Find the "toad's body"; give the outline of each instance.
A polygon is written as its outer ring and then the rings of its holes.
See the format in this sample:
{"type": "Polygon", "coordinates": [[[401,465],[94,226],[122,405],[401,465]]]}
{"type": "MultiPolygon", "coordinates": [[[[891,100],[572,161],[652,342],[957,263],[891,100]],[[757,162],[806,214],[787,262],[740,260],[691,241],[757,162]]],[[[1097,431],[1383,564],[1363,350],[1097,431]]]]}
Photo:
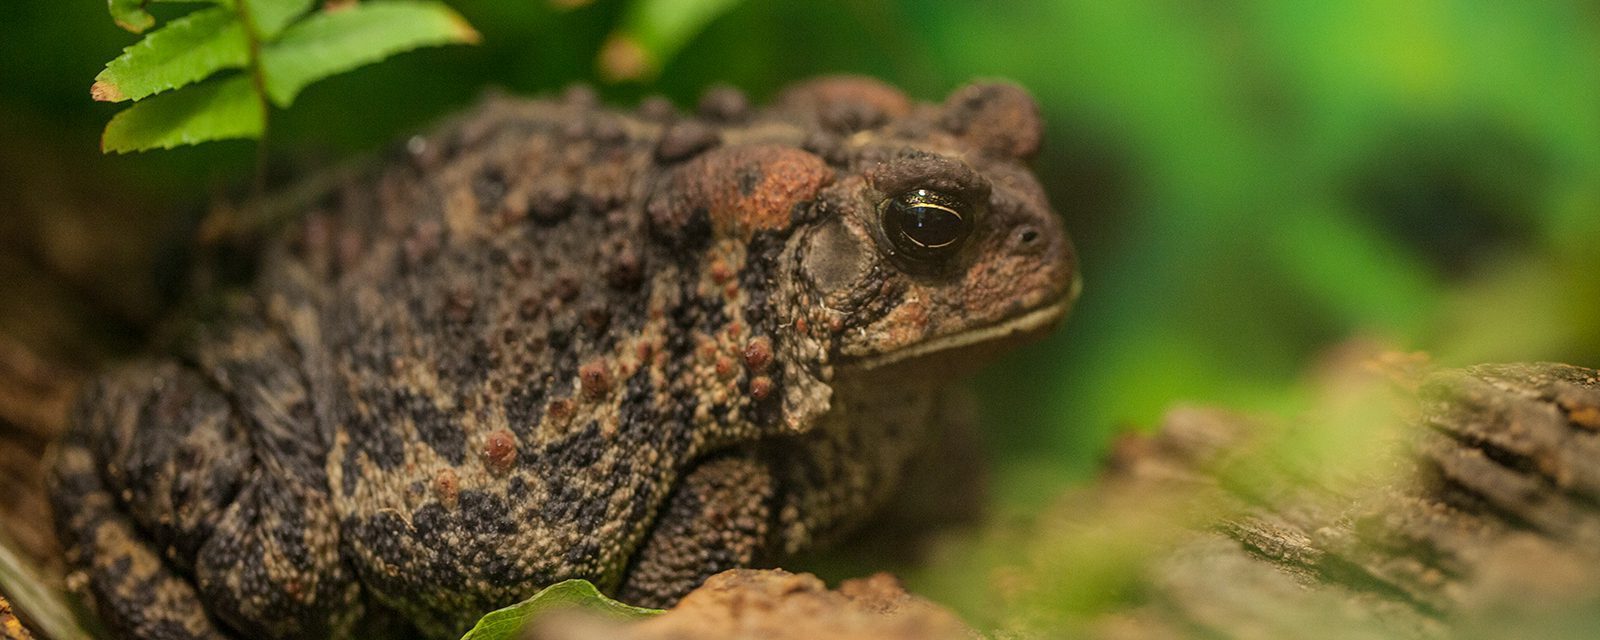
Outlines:
{"type": "Polygon", "coordinates": [[[1039,142],[1033,102],[1009,85],[969,86],[942,106],[912,104],[892,88],[861,79],[827,79],[793,87],[771,109],[750,110],[736,92],[712,92],[694,117],[651,103],[630,114],[599,109],[580,91],[559,102],[493,100],[431,136],[412,140],[395,160],[321,203],[269,248],[257,284],[224,321],[206,325],[175,358],[127,366],[90,386],[61,451],[55,486],[57,513],[97,606],[111,627],[132,637],[344,637],[397,623],[440,637],[458,634],[482,613],[576,576],[640,604],[665,605],[715,572],[795,552],[867,515],[894,488],[950,375],[940,368],[1050,324],[1065,312],[1073,273],[1072,250],[1024,162],[1039,142]]]}

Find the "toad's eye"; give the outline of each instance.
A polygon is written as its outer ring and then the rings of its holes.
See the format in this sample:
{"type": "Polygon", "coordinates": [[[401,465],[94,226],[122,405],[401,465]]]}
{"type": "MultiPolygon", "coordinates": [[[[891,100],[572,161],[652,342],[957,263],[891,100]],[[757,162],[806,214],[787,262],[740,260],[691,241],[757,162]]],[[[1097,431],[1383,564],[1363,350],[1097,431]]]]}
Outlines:
{"type": "Polygon", "coordinates": [[[884,233],[896,249],[908,257],[920,260],[936,260],[955,254],[972,232],[973,222],[970,208],[957,198],[922,188],[903,193],[884,202],[881,208],[880,220],[884,233]]]}

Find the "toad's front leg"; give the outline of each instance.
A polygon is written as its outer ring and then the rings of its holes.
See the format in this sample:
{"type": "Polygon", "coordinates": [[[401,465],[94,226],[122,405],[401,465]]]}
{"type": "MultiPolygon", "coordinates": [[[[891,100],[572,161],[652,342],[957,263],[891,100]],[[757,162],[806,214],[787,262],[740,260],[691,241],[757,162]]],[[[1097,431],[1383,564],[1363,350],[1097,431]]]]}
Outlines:
{"type": "Polygon", "coordinates": [[[52,478],[52,494],[58,527],[68,549],[69,561],[86,576],[83,585],[109,631],[119,638],[151,638],[165,640],[220,640],[226,637],[206,612],[192,584],[152,546],[107,487],[89,447],[71,434],[59,449],[52,478]]]}
{"type": "Polygon", "coordinates": [[[86,393],[60,451],[53,498],[58,521],[102,615],[118,635],[143,638],[217,638],[233,632],[252,637],[335,637],[348,635],[362,612],[359,586],[340,555],[338,525],[328,498],[319,436],[305,386],[288,341],[257,323],[244,322],[204,342],[194,367],[171,362],[135,365],[104,378],[86,393]]]}
{"type": "Polygon", "coordinates": [[[747,567],[772,554],[772,518],[776,489],[767,465],[750,455],[735,454],[705,461],[691,471],[671,496],[648,538],[635,557],[618,595],[621,600],[638,606],[667,607],[712,576],[727,569],[747,567]]]}

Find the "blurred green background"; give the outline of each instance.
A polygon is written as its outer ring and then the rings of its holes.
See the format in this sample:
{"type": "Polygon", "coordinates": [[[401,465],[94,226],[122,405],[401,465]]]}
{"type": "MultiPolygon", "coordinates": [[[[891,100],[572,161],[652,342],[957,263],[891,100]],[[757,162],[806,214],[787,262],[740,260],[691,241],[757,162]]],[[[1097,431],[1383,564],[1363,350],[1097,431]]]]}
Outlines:
{"type": "MultiPolygon", "coordinates": [[[[373,150],[471,101],[489,86],[534,95],[586,80],[623,106],[656,92],[690,106],[704,86],[728,81],[762,101],[791,80],[821,73],[865,73],[887,80],[921,99],[938,100],[973,77],[1004,77],[1028,87],[1044,107],[1049,137],[1036,167],[1080,249],[1087,289],[1066,329],[996,366],[979,380],[999,517],[1030,513],[1092,470],[1113,432],[1150,426],[1175,402],[1201,402],[1285,414],[1304,408],[1303,374],[1352,343],[1427,352],[1444,365],[1499,360],[1555,360],[1600,367],[1600,3],[1590,0],[1342,0],[1177,0],[714,2],[602,0],[573,7],[531,0],[449,0],[484,35],[482,45],[421,51],[315,85],[289,111],[276,113],[269,151],[282,163],[326,162],[373,150]],[[605,83],[597,61],[609,36],[629,33],[663,55],[659,73],[641,80],[605,83]]],[[[126,350],[161,309],[151,285],[127,275],[159,261],[146,249],[182,216],[244,189],[253,171],[255,145],[240,141],[136,156],[100,156],[98,132],[117,107],[91,102],[87,87],[102,65],[136,38],[114,27],[101,1],[7,0],[0,16],[0,327],[72,356],[126,350]],[[125,333],[89,347],[69,339],[71,309],[115,320],[125,333]],[[25,276],[41,272],[71,284],[35,284],[25,276]]],[[[934,596],[957,602],[937,562],[910,577],[934,596]]]]}

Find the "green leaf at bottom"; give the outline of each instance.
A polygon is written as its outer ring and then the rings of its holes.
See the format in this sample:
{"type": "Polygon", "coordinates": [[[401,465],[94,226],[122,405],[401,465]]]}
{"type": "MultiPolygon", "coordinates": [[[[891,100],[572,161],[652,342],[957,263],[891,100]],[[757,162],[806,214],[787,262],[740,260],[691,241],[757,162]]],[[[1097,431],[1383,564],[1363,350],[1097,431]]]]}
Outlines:
{"type": "Polygon", "coordinates": [[[260,137],[264,124],[265,106],[253,90],[249,76],[241,74],[148,98],[115,115],[106,127],[102,139],[102,151],[118,153],[195,144],[211,140],[260,137]]]}
{"type": "Polygon", "coordinates": [[[635,607],[610,599],[599,592],[595,586],[586,580],[572,579],[547,587],[521,603],[491,612],[481,618],[477,624],[463,636],[462,640],[511,640],[517,638],[521,629],[540,615],[554,610],[578,607],[617,619],[635,619],[648,617],[659,614],[660,610],[635,607]]]}

